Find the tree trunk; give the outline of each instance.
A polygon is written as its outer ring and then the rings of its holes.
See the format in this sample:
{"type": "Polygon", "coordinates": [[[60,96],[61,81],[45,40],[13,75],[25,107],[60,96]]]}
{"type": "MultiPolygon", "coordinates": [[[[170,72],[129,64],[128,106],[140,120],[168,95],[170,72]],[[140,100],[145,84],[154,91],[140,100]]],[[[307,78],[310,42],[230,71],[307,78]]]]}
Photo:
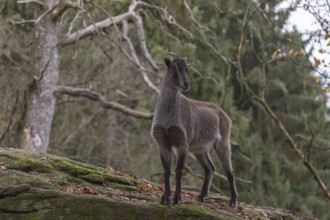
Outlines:
{"type": "MultiPolygon", "coordinates": [[[[42,152],[47,152],[49,141],[56,100],[54,93],[58,79],[59,73],[59,62],[60,58],[59,51],[57,47],[58,40],[57,35],[57,23],[52,18],[50,14],[49,14],[36,24],[37,57],[37,77],[35,77],[28,90],[28,100],[24,124],[21,141],[21,147],[26,150],[42,152]]],[[[48,10],[53,7],[55,0],[45,0],[45,10],[48,10]]]]}

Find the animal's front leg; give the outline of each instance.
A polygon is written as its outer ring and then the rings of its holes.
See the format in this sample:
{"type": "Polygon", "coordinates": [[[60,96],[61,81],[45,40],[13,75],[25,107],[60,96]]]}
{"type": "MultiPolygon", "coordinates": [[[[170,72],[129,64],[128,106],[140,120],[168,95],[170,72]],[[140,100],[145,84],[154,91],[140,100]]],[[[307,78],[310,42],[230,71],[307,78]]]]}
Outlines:
{"type": "Polygon", "coordinates": [[[176,204],[181,203],[182,199],[181,198],[181,186],[182,174],[185,163],[187,157],[188,151],[187,146],[179,146],[177,150],[177,158],[176,177],[176,188],[175,193],[173,199],[173,204],[176,204]]]}
{"type": "Polygon", "coordinates": [[[170,202],[169,198],[171,193],[170,190],[170,179],[171,171],[172,155],[171,148],[169,147],[160,147],[160,155],[164,171],[164,181],[165,187],[163,195],[161,198],[161,204],[168,205],[170,202]]]}
{"type": "Polygon", "coordinates": [[[164,174],[164,186],[165,184],[163,196],[161,198],[161,204],[167,205],[170,203],[169,198],[171,193],[170,190],[170,181],[171,169],[172,157],[171,146],[167,139],[166,132],[166,130],[162,126],[155,124],[152,129],[152,135],[156,141],[158,145],[160,154],[161,161],[163,166],[164,174]]]}

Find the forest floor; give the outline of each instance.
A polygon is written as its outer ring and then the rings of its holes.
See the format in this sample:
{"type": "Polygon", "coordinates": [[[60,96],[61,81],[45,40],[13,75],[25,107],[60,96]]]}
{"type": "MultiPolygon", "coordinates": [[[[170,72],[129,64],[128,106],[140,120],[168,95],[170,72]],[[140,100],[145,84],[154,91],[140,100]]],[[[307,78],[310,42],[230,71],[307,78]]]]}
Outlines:
{"type": "Polygon", "coordinates": [[[192,191],[183,190],[182,194],[183,204],[165,206],[158,204],[163,191],[162,186],[116,170],[103,168],[70,160],[66,158],[46,154],[42,154],[13,149],[0,148],[0,219],[261,219],[272,219],[276,220],[287,219],[313,219],[292,211],[275,208],[251,205],[241,202],[234,208],[230,207],[228,198],[214,194],[201,203],[196,201],[197,193],[192,191]]]}

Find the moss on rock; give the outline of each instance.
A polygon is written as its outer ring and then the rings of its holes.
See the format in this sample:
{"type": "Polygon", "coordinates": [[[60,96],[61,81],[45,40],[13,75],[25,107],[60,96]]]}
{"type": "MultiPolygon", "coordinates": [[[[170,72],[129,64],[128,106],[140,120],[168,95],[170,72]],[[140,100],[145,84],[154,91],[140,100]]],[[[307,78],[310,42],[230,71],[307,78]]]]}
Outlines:
{"type": "Polygon", "coordinates": [[[114,183],[131,186],[137,185],[137,182],[134,180],[124,176],[118,176],[107,173],[94,169],[87,168],[79,166],[75,164],[65,160],[56,158],[51,160],[51,164],[57,169],[61,171],[63,171],[73,176],[89,182],[92,183],[98,184],[109,185],[108,186],[114,183]]]}
{"type": "MultiPolygon", "coordinates": [[[[148,182],[146,185],[138,185],[146,182],[118,172],[114,172],[98,167],[47,154],[41,154],[14,149],[6,149],[0,148],[0,219],[21,219],[25,220],[60,219],[96,219],[100,220],[105,219],[141,219],[145,220],[164,219],[265,219],[265,214],[270,218],[284,217],[290,219],[298,219],[294,213],[279,209],[255,208],[251,205],[242,207],[242,210],[234,209],[225,205],[213,207],[209,204],[201,204],[187,198],[189,204],[184,204],[172,206],[165,206],[158,204],[159,198],[158,186],[148,182]]],[[[224,200],[217,200],[217,204],[224,200]]]]}

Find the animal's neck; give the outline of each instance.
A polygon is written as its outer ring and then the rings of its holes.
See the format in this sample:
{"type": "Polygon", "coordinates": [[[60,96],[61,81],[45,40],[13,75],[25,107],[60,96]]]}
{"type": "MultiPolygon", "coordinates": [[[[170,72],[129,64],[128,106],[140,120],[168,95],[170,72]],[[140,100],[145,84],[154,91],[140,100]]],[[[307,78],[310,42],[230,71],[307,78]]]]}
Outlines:
{"type": "Polygon", "coordinates": [[[162,119],[165,115],[167,120],[175,121],[178,121],[180,117],[179,116],[181,112],[180,107],[181,94],[180,90],[175,90],[169,87],[164,83],[161,88],[160,95],[157,106],[157,110],[158,116],[162,117],[162,119]]]}

